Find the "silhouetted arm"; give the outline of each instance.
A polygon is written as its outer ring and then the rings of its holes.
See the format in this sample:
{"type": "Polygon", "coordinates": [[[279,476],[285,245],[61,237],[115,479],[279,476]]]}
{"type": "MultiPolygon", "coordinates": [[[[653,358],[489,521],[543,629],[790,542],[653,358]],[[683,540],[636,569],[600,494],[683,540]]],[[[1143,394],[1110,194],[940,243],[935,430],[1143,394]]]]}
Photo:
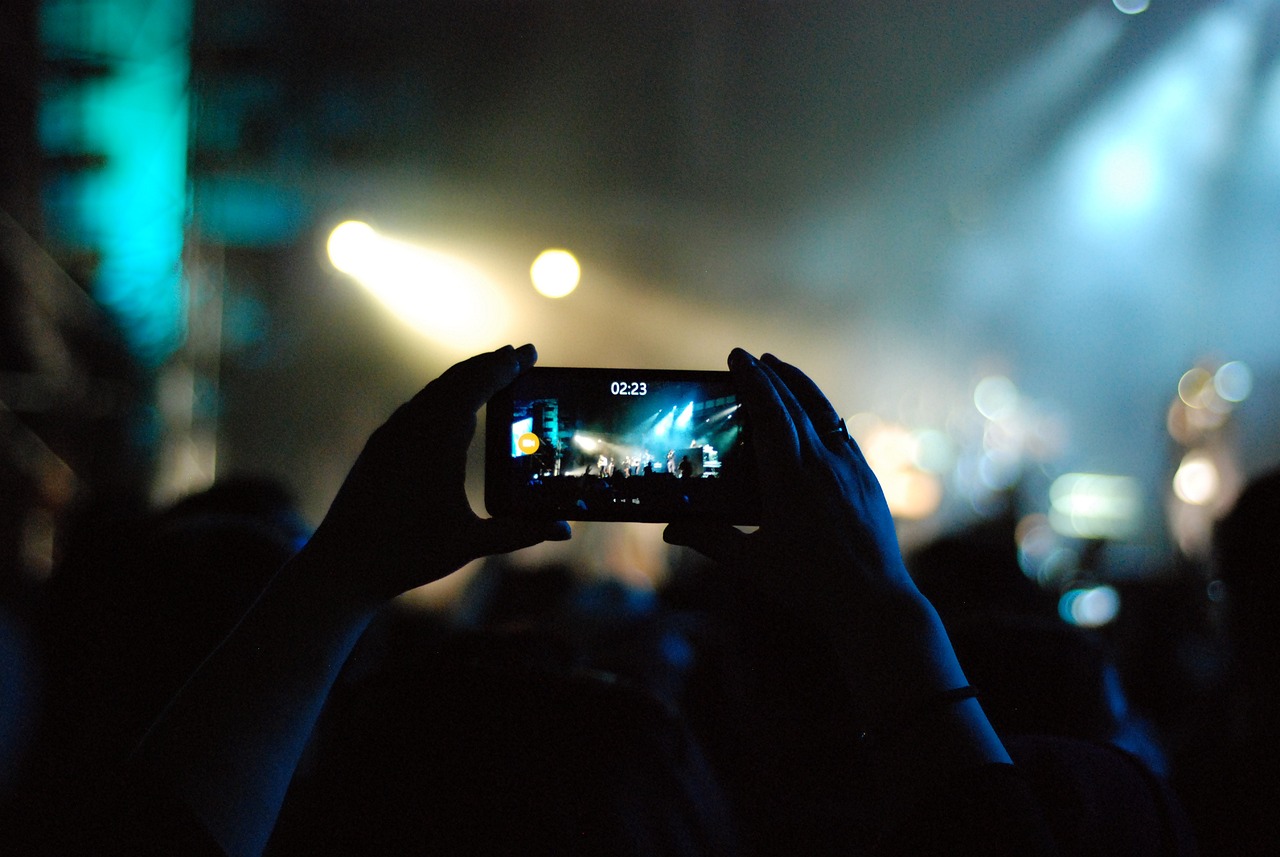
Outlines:
{"type": "Polygon", "coordinates": [[[537,360],[532,345],[480,355],[453,367],[404,405],[372,435],[311,541],[281,570],[231,635],[206,661],[157,721],[135,755],[134,775],[145,782],[141,794],[166,794],[183,802],[228,855],[258,854],[266,844],[296,765],[340,667],[380,606],[395,595],[445,576],[475,558],[570,536],[566,523],[481,519],[472,512],[464,491],[466,449],[474,431],[476,409],[537,360]]]}
{"type": "Polygon", "coordinates": [[[985,764],[1009,764],[1009,757],[976,699],[952,699],[947,693],[968,684],[936,611],[911,581],[900,554],[894,524],[877,479],[825,395],[799,370],[768,355],[760,360],[735,349],[728,363],[751,424],[763,495],[762,525],[750,535],[728,526],[673,524],[667,528],[666,540],[698,549],[808,620],[829,640],[857,705],[856,716],[874,735],[866,756],[886,798],[885,813],[904,815],[939,784],[985,764]]]}

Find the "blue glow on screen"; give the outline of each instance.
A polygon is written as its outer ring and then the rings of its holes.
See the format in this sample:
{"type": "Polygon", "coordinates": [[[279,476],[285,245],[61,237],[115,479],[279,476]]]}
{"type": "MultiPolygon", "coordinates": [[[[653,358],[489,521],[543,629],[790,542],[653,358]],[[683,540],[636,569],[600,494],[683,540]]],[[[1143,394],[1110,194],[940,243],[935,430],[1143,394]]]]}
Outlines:
{"type": "Polygon", "coordinates": [[[513,421],[511,431],[511,456],[514,458],[522,455],[518,447],[518,440],[521,435],[528,433],[532,431],[533,421],[531,417],[513,421]]]}

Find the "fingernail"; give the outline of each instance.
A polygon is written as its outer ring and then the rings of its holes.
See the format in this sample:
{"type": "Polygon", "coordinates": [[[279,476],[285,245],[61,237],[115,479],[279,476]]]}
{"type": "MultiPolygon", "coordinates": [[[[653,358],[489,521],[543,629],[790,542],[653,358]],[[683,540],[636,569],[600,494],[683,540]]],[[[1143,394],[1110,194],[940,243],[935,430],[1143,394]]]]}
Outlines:
{"type": "Polygon", "coordinates": [[[729,355],[729,361],[730,366],[738,365],[749,366],[755,365],[755,358],[742,348],[734,348],[729,355]]]}

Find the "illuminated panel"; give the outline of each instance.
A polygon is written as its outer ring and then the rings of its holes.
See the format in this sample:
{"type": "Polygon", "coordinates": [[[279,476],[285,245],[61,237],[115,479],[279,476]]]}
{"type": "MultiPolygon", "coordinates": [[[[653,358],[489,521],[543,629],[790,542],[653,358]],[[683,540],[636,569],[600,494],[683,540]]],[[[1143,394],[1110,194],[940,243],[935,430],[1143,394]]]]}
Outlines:
{"type": "Polygon", "coordinates": [[[44,53],[52,59],[85,61],[102,71],[74,83],[48,84],[41,119],[42,146],[53,154],[89,156],[99,165],[53,183],[46,191],[53,225],[64,241],[95,252],[99,259],[92,286],[94,298],[115,317],[137,357],[154,366],[162,362],[181,342],[185,328],[182,259],[186,206],[189,54],[192,0],[51,0],[42,4],[40,27],[44,53]]]}

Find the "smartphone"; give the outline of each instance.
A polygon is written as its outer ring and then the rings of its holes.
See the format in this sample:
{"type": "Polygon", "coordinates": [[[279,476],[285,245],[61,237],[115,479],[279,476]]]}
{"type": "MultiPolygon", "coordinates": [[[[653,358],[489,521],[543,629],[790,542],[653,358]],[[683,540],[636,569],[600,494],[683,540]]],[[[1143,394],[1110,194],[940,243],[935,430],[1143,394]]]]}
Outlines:
{"type": "Polygon", "coordinates": [[[728,371],[711,371],[533,367],[488,402],[486,423],[485,503],[490,514],[573,520],[663,522],[700,519],[743,525],[759,524],[760,506],[756,463],[750,444],[750,427],[728,371]]]}

